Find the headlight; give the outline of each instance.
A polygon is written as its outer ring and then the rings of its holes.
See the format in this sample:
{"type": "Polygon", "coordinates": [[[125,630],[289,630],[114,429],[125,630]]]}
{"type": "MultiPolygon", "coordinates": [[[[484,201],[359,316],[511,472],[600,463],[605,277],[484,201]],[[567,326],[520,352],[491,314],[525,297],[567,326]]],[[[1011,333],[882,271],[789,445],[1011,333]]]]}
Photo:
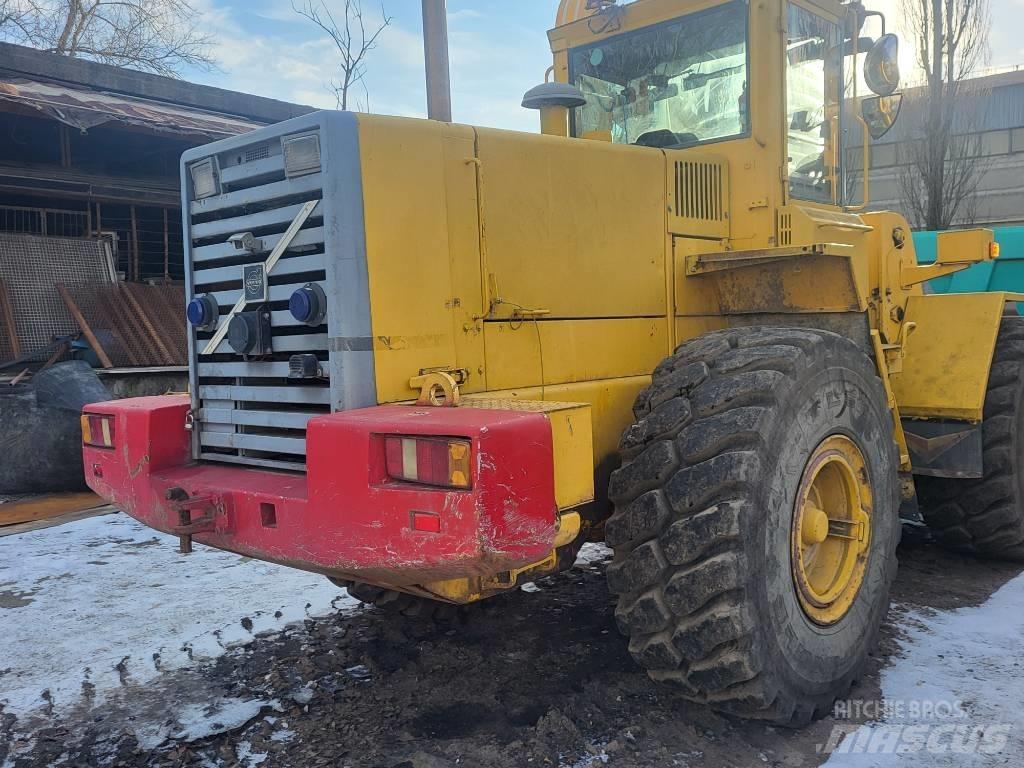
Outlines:
{"type": "Polygon", "coordinates": [[[283,139],[284,168],[287,177],[299,176],[319,171],[321,166],[321,158],[319,138],[317,134],[309,134],[295,137],[283,139]]]}
{"type": "Polygon", "coordinates": [[[213,158],[209,158],[190,165],[190,171],[195,199],[202,199],[219,194],[219,187],[216,168],[213,158]]]}

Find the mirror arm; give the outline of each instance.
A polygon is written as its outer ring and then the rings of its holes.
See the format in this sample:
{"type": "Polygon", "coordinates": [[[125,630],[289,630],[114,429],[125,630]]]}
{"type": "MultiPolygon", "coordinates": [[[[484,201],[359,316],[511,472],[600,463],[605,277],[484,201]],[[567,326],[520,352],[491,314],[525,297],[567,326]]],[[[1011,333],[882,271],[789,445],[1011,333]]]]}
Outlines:
{"type": "Polygon", "coordinates": [[[886,25],[885,18],[884,14],[878,11],[871,11],[865,10],[864,15],[865,19],[869,17],[876,16],[880,19],[882,30],[882,35],[886,35],[886,25]]]}
{"type": "Polygon", "coordinates": [[[861,123],[862,127],[863,155],[863,199],[861,204],[853,206],[846,206],[846,210],[852,212],[861,211],[866,209],[870,201],[870,145],[871,137],[869,127],[866,121],[859,115],[855,115],[856,119],[861,123]]]}

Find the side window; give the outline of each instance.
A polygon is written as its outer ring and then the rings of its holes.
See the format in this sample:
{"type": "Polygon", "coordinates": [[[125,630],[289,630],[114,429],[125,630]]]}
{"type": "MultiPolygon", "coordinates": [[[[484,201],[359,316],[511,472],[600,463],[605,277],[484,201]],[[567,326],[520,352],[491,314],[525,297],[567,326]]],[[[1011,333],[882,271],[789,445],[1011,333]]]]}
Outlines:
{"type": "Polygon", "coordinates": [[[786,65],[787,172],[791,197],[826,203],[838,202],[836,192],[839,187],[838,168],[841,106],[842,62],[838,26],[798,6],[790,4],[787,16],[786,65]]]}

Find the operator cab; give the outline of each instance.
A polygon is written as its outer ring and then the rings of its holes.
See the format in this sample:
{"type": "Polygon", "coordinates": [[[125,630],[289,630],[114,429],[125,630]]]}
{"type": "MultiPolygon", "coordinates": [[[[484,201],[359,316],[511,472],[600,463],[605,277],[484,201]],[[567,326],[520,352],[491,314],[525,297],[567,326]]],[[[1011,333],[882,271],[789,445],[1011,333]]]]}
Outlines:
{"type": "Polygon", "coordinates": [[[523,105],[542,110],[542,132],[593,140],[671,150],[701,149],[728,154],[730,144],[748,142],[760,148],[784,146],[788,196],[815,203],[845,205],[848,197],[844,159],[848,151],[883,136],[899,113],[897,39],[886,32],[884,17],[855,3],[777,1],[753,6],[744,0],[716,4],[646,0],[621,5],[613,0],[563,0],[556,29],[550,33],[555,59],[555,80],[531,91],[523,105]],[[881,35],[876,39],[862,35],[868,17],[881,20],[881,35]],[[775,36],[766,30],[779,29],[778,15],[782,16],[785,33],[775,36]],[[682,5],[697,6],[691,13],[678,14],[682,5]]]}

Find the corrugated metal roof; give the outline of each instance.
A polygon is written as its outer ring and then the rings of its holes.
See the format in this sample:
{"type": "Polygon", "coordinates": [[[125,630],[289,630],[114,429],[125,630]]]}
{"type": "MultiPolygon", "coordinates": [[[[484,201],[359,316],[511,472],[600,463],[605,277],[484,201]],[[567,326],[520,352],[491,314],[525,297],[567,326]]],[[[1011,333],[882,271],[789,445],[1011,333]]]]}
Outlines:
{"type": "Polygon", "coordinates": [[[14,102],[36,109],[52,118],[84,131],[103,123],[116,122],[139,126],[158,132],[182,135],[196,135],[213,138],[220,138],[245,133],[261,126],[261,124],[231,116],[138,98],[16,76],[4,75],[0,77],[0,101],[14,102]]]}

